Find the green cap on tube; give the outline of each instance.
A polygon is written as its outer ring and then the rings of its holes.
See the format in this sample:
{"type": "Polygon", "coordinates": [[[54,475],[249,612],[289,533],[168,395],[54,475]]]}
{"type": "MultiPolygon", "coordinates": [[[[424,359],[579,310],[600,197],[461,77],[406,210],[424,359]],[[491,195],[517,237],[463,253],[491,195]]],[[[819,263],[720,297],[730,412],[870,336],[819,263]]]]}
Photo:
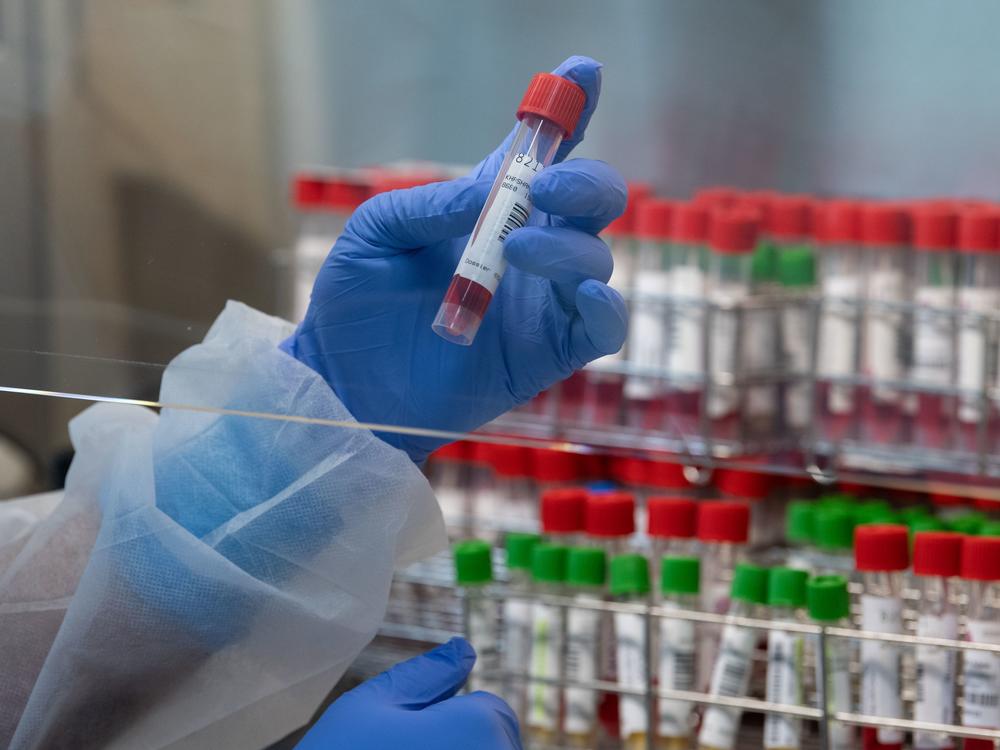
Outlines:
{"type": "Polygon", "coordinates": [[[928,531],[943,531],[947,530],[946,524],[940,520],[932,516],[917,516],[908,520],[907,524],[909,528],[911,535],[919,532],[928,531]]]}
{"type": "Polygon", "coordinates": [[[974,512],[960,515],[950,519],[948,524],[951,530],[961,533],[971,535],[977,535],[985,522],[985,518],[980,514],[974,512]]]}
{"type": "Polygon", "coordinates": [[[612,558],[610,566],[610,586],[611,594],[617,596],[640,596],[648,594],[650,590],[649,564],[644,556],[637,554],[623,554],[612,558]]]}
{"type": "Polygon", "coordinates": [[[545,583],[563,583],[566,579],[567,571],[568,547],[559,545],[542,543],[534,546],[532,558],[532,577],[534,581],[545,583]]]}
{"type": "Polygon", "coordinates": [[[567,583],[572,586],[585,587],[603,586],[606,581],[606,555],[604,550],[599,548],[575,547],[569,549],[567,561],[567,583]]]}
{"type": "Polygon", "coordinates": [[[818,510],[815,519],[815,542],[818,547],[825,550],[834,551],[853,550],[854,529],[856,525],[854,515],[845,509],[834,507],[818,510]]]}
{"type": "Polygon", "coordinates": [[[457,585],[476,585],[491,582],[493,578],[491,548],[487,542],[479,540],[471,540],[455,544],[453,550],[457,585]]]}
{"type": "Polygon", "coordinates": [[[700,559],[695,557],[668,557],[663,558],[661,565],[661,591],[665,594],[698,594],[700,590],[700,559]]]}
{"type": "Polygon", "coordinates": [[[506,559],[508,569],[530,570],[532,565],[532,556],[534,547],[542,541],[540,535],[527,533],[509,532],[505,538],[506,559]]]}
{"type": "Polygon", "coordinates": [[[788,287],[805,287],[812,286],[816,283],[815,260],[813,252],[807,248],[796,247],[787,249],[779,253],[777,266],[778,278],[782,285],[788,287]]]}
{"type": "Polygon", "coordinates": [[[805,500],[793,500],[788,505],[786,515],[786,537],[788,541],[801,544],[811,544],[815,539],[815,519],[817,507],[815,503],[805,500]]]}
{"type": "Polygon", "coordinates": [[[776,607],[784,607],[799,608],[806,605],[806,584],[809,577],[807,571],[782,567],[771,568],[768,581],[768,605],[776,607]]]}
{"type": "Polygon", "coordinates": [[[837,621],[848,616],[850,604],[847,581],[843,576],[835,575],[816,576],[810,580],[806,587],[808,610],[811,618],[818,621],[827,622],[837,621]]]}
{"type": "Polygon", "coordinates": [[[978,532],[980,536],[1000,536],[1000,521],[991,521],[983,524],[980,528],[978,532]]]}
{"type": "Polygon", "coordinates": [[[763,567],[747,564],[738,564],[734,570],[734,575],[731,590],[731,598],[753,604],[767,604],[769,570],[763,567]]]}
{"type": "Polygon", "coordinates": [[[777,276],[778,250],[771,242],[761,242],[753,252],[751,260],[751,281],[758,284],[776,280],[777,276]]]}

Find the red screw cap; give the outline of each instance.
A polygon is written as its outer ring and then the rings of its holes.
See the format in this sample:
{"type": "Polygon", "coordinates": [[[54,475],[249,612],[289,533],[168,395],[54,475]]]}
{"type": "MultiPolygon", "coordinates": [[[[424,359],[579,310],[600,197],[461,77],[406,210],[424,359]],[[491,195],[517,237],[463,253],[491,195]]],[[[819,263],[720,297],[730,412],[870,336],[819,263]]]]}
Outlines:
{"type": "Polygon", "coordinates": [[[958,219],[957,214],[953,208],[940,204],[931,204],[916,207],[912,213],[913,237],[913,244],[916,249],[925,250],[950,250],[956,246],[957,238],[958,219]]]}
{"type": "Polygon", "coordinates": [[[586,102],[586,94],[580,86],[560,76],[548,73],[538,73],[532,79],[517,110],[517,116],[519,120],[528,115],[535,115],[553,122],[563,130],[564,137],[570,137],[575,129],[580,115],[586,102]]]}
{"type": "Polygon", "coordinates": [[[907,527],[900,525],[862,525],[855,528],[855,562],[857,570],[879,572],[903,571],[909,567],[909,536],[907,527]]]}
{"type": "Polygon", "coordinates": [[[715,501],[703,502],[698,505],[697,534],[699,540],[709,542],[746,543],[748,539],[750,515],[749,506],[742,501],[715,501]]]}
{"type": "Polygon", "coordinates": [[[739,190],[723,186],[714,186],[700,189],[694,193],[694,201],[699,204],[713,208],[727,208],[733,206],[737,201],[740,196],[739,190]]]}
{"type": "Polygon", "coordinates": [[[604,229],[604,234],[608,236],[622,236],[631,235],[634,229],[636,212],[639,204],[652,196],[653,191],[651,186],[646,183],[637,183],[629,182],[627,186],[628,196],[625,210],[622,215],[613,221],[604,229]]]}
{"type": "Polygon", "coordinates": [[[588,495],[586,502],[585,525],[586,533],[591,536],[604,537],[616,537],[627,536],[635,532],[635,500],[632,494],[624,492],[608,492],[597,494],[588,495]]]}
{"type": "Polygon", "coordinates": [[[700,245],[705,243],[708,237],[709,213],[705,206],[692,203],[679,203],[675,208],[671,227],[670,238],[676,243],[700,245]]]}
{"type": "Polygon", "coordinates": [[[771,200],[769,218],[767,223],[770,234],[775,238],[784,239],[798,239],[806,237],[810,234],[812,226],[813,201],[810,197],[789,195],[776,197],[771,200]]]}
{"type": "Polygon", "coordinates": [[[633,457],[626,456],[622,457],[613,457],[611,464],[611,477],[625,486],[638,486],[644,484],[646,471],[645,468],[645,462],[641,459],[633,457]]]}
{"type": "Polygon", "coordinates": [[[983,536],[981,537],[966,537],[963,542],[961,573],[962,577],[970,580],[991,581],[1000,580],[1000,537],[983,536]]]}
{"type": "Polygon", "coordinates": [[[582,478],[583,467],[579,454],[547,449],[533,449],[531,460],[532,473],[536,480],[546,482],[574,482],[582,478]]]}
{"type": "Polygon", "coordinates": [[[457,441],[452,443],[442,446],[432,453],[430,457],[432,461],[443,461],[462,462],[470,459],[472,446],[468,441],[457,441]]]}
{"type": "Polygon", "coordinates": [[[971,209],[962,213],[959,218],[958,231],[958,246],[961,251],[968,252],[987,252],[1000,249],[1000,212],[983,209],[971,209]]]}
{"type": "Polygon", "coordinates": [[[819,205],[814,214],[814,236],[817,242],[824,244],[856,244],[860,242],[861,234],[860,222],[861,204],[850,201],[829,201],[819,205]]]}
{"type": "Polygon", "coordinates": [[[636,208],[635,221],[635,235],[641,239],[664,241],[670,236],[670,228],[671,218],[676,202],[664,199],[648,198],[641,201],[636,208]]]}
{"type": "Polygon", "coordinates": [[[961,570],[963,542],[963,535],[952,532],[940,532],[929,531],[916,533],[914,540],[913,561],[913,570],[916,575],[950,577],[958,576],[961,570]]]}
{"type": "Polygon", "coordinates": [[[697,515],[697,504],[693,500],[686,498],[658,497],[650,497],[647,501],[647,531],[650,536],[661,538],[691,538],[695,536],[697,515]]]}
{"type": "Polygon", "coordinates": [[[690,489],[691,486],[684,474],[684,465],[668,461],[653,460],[646,463],[646,484],[657,489],[690,489]]]}
{"type": "Polygon", "coordinates": [[[861,239],[863,244],[871,246],[893,247],[906,244],[909,238],[910,228],[908,216],[903,206],[897,204],[881,203],[871,203],[864,206],[861,213],[861,239]]]}
{"type": "Polygon", "coordinates": [[[751,253],[756,245],[759,223],[755,215],[742,211],[719,211],[712,214],[709,229],[709,244],[713,250],[723,253],[751,253]]]}
{"type": "Polygon", "coordinates": [[[585,524],[585,510],[587,494],[583,488],[559,488],[548,490],[542,493],[540,507],[540,515],[542,530],[546,533],[573,533],[583,531],[585,524]]]}
{"type": "Polygon", "coordinates": [[[530,475],[530,456],[529,449],[519,446],[496,444],[483,444],[483,457],[486,462],[491,465],[497,475],[505,477],[524,477],[530,475]]]}
{"type": "Polygon", "coordinates": [[[720,492],[730,496],[745,499],[759,500],[765,498],[770,494],[772,486],[772,477],[763,473],[734,469],[718,469],[715,486],[720,492]]]}

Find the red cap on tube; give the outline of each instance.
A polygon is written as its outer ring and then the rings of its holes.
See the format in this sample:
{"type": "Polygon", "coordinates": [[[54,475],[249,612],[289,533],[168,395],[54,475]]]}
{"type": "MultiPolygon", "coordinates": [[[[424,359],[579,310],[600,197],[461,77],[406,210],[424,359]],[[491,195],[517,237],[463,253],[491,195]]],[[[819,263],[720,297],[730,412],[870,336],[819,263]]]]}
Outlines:
{"type": "Polygon", "coordinates": [[[605,228],[604,234],[611,236],[631,235],[635,227],[635,216],[638,204],[651,197],[653,192],[652,188],[648,183],[631,182],[627,184],[628,196],[624,213],[605,228]]]}
{"type": "Polygon", "coordinates": [[[540,504],[540,515],[542,531],[546,533],[574,533],[582,531],[585,526],[585,512],[587,493],[583,488],[558,488],[548,490],[542,493],[540,504]]]}
{"type": "Polygon", "coordinates": [[[564,137],[570,137],[573,133],[586,101],[586,94],[580,86],[560,76],[549,73],[537,73],[531,80],[516,113],[519,120],[528,115],[536,115],[554,123],[562,129],[564,137]]]}
{"type": "Polygon", "coordinates": [[[834,200],[819,204],[814,210],[814,237],[820,244],[856,244],[860,242],[861,234],[860,220],[861,204],[856,202],[841,200],[834,200]]]}
{"type": "Polygon", "coordinates": [[[697,526],[697,536],[700,541],[715,542],[746,543],[748,539],[750,514],[748,505],[742,502],[718,500],[714,501],[702,502],[698,505],[697,526]]]}
{"type": "Polygon", "coordinates": [[[736,211],[717,211],[712,214],[709,229],[709,244],[714,251],[735,254],[752,252],[756,245],[759,223],[755,216],[742,210],[736,211]]]}
{"type": "Polygon", "coordinates": [[[629,456],[611,456],[610,474],[613,479],[625,485],[632,486],[636,486],[644,484],[645,476],[645,466],[642,459],[629,456]]]}
{"type": "Polygon", "coordinates": [[[956,246],[957,238],[957,214],[953,208],[943,204],[928,204],[915,207],[911,214],[913,229],[913,247],[920,250],[950,250],[956,246]]]}
{"type": "Polygon", "coordinates": [[[952,532],[942,532],[929,531],[917,533],[914,538],[913,555],[913,573],[920,576],[929,576],[952,577],[959,575],[961,568],[963,541],[963,535],[952,532]]]}
{"type": "Polygon", "coordinates": [[[724,469],[718,469],[715,485],[718,490],[727,495],[739,498],[757,500],[765,498],[769,495],[772,487],[772,477],[764,473],[735,469],[724,469]]]}
{"type": "Polygon", "coordinates": [[[887,203],[870,203],[863,206],[861,214],[861,239],[863,244],[871,246],[893,247],[907,244],[909,237],[910,227],[906,210],[902,205],[887,203]]]}
{"type": "Polygon", "coordinates": [[[987,252],[1000,249],[1000,212],[984,209],[971,209],[961,213],[959,217],[958,230],[958,246],[961,251],[968,252],[987,252]]]}
{"type": "Polygon", "coordinates": [[[941,507],[948,507],[965,506],[970,505],[972,501],[969,497],[939,492],[931,492],[930,497],[932,504],[941,507]]]}
{"type": "Polygon", "coordinates": [[[613,491],[596,494],[589,494],[586,501],[585,522],[585,530],[588,535],[600,537],[614,537],[627,536],[635,532],[635,503],[634,496],[630,493],[613,491]]]}
{"type": "Polygon", "coordinates": [[[906,526],[898,525],[862,525],[855,528],[855,562],[857,570],[866,571],[902,571],[909,567],[909,534],[906,526]]]}
{"type": "Polygon", "coordinates": [[[699,245],[705,243],[708,237],[709,219],[709,211],[705,206],[692,203],[679,203],[675,207],[670,230],[670,239],[678,243],[699,245]]]}
{"type": "Polygon", "coordinates": [[[661,538],[690,538],[695,537],[697,513],[697,504],[693,500],[686,498],[660,497],[649,497],[647,501],[647,529],[650,536],[661,538]]]}
{"type": "Polygon", "coordinates": [[[529,449],[519,446],[496,444],[483,444],[484,459],[493,467],[496,474],[505,477],[525,477],[531,474],[531,466],[529,449]]]}
{"type": "Polygon", "coordinates": [[[665,199],[647,198],[638,203],[635,214],[635,235],[642,239],[663,241],[669,237],[671,218],[676,202],[665,199]]]}
{"type": "Polygon", "coordinates": [[[775,197],[771,200],[769,216],[767,223],[768,231],[773,237],[781,239],[799,239],[809,236],[812,227],[813,199],[807,196],[788,195],[775,197]]]}
{"type": "Polygon", "coordinates": [[[646,462],[646,485],[661,489],[687,489],[691,486],[684,474],[684,465],[668,461],[654,460],[646,462]]]}
{"type": "Polygon", "coordinates": [[[582,478],[582,465],[579,454],[540,448],[532,451],[531,462],[532,474],[536,480],[546,482],[569,482],[576,481],[582,478]]]}
{"type": "Polygon", "coordinates": [[[961,575],[965,579],[985,581],[995,581],[1000,580],[1000,537],[992,536],[981,536],[977,537],[965,537],[963,541],[961,575]]]}
{"type": "Polygon", "coordinates": [[[693,199],[696,203],[712,208],[727,208],[732,206],[736,203],[740,196],[740,192],[736,189],[723,186],[714,186],[700,189],[695,192],[693,199]]]}
{"type": "Polygon", "coordinates": [[[430,459],[436,461],[454,461],[458,462],[467,461],[471,455],[471,444],[466,441],[457,441],[440,447],[431,454],[430,459]]]}

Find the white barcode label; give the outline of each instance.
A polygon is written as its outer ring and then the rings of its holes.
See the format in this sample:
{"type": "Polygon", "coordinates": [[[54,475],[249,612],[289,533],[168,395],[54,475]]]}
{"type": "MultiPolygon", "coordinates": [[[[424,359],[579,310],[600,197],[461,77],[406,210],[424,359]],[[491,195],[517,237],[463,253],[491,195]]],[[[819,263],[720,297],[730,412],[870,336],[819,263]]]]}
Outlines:
{"type": "MultiPolygon", "coordinates": [[[[986,382],[987,372],[987,331],[988,323],[981,318],[970,316],[964,316],[959,320],[958,349],[956,360],[958,371],[958,384],[960,388],[972,391],[980,391],[986,382]]],[[[1000,303],[1000,295],[996,290],[988,288],[960,288],[958,295],[958,304],[961,309],[973,313],[989,314],[994,312],[1000,303]]],[[[959,420],[968,423],[974,423],[979,421],[981,414],[980,402],[974,397],[962,399],[959,408],[959,420]]]]}
{"type": "Polygon", "coordinates": [[[949,383],[953,358],[951,349],[953,318],[935,311],[951,309],[954,299],[952,291],[949,287],[931,286],[920,286],[915,292],[915,301],[918,306],[914,322],[914,355],[913,378],[922,382],[945,387],[949,383]]]}
{"type": "MultiPolygon", "coordinates": [[[[876,380],[899,380],[904,373],[905,347],[903,318],[902,313],[892,310],[874,308],[868,312],[866,328],[866,360],[869,373],[876,380]]],[[[884,302],[900,302],[904,301],[905,281],[903,274],[898,269],[874,269],[869,276],[869,295],[872,300],[884,302]]],[[[873,396],[879,401],[894,402],[899,398],[899,391],[877,382],[872,389],[873,396]]]]}
{"type": "MultiPolygon", "coordinates": [[[[658,675],[660,688],[693,691],[695,684],[695,623],[688,621],[661,619],[659,630],[659,646],[658,675]]],[[[691,703],[684,701],[662,698],[659,702],[659,736],[664,737],[686,737],[690,731],[691,717],[691,703]]],[[[664,602],[664,608],[679,608],[675,602],[664,602]]]]}
{"type": "MultiPolygon", "coordinates": [[[[672,373],[684,376],[697,376],[703,373],[703,352],[705,311],[703,307],[693,304],[685,304],[684,300],[699,300],[705,292],[705,275],[701,268],[696,265],[686,264],[672,269],[672,292],[681,301],[674,309],[673,335],[669,343],[668,367],[672,373]]],[[[701,387],[695,384],[682,384],[681,389],[692,390],[701,387]]]]}
{"type": "MultiPolygon", "coordinates": [[[[818,366],[820,375],[838,377],[854,374],[857,347],[856,328],[858,317],[858,307],[848,301],[860,297],[862,279],[856,275],[831,275],[823,279],[823,292],[825,299],[821,321],[818,366]]],[[[849,386],[835,385],[830,388],[827,407],[832,414],[850,414],[854,407],[853,391],[849,386]]]]}
{"type": "MultiPolygon", "coordinates": [[[[954,719],[956,653],[952,650],[927,646],[916,646],[917,697],[914,709],[914,720],[937,723],[952,724],[954,719]]],[[[941,615],[923,614],[917,619],[917,636],[956,639],[958,635],[958,620],[954,612],[941,615]]],[[[952,747],[953,743],[947,735],[919,732],[915,735],[914,748],[939,748],[952,747]]]]}
{"type": "Polygon", "coordinates": [[[469,681],[473,689],[495,692],[500,688],[497,680],[500,664],[500,654],[498,632],[498,601],[470,594],[468,601],[469,607],[469,640],[475,646],[477,657],[475,668],[469,681]]]}
{"type": "MultiPolygon", "coordinates": [[[[740,319],[735,311],[731,310],[716,309],[713,314],[709,357],[711,374],[716,377],[728,375],[736,376],[741,355],[737,348],[746,349],[739,346],[740,332],[740,319]]],[[[707,411],[711,419],[718,419],[733,414],[739,402],[739,391],[734,387],[714,384],[707,405],[707,411]]],[[[712,301],[720,305],[737,304],[744,302],[749,296],[749,288],[746,284],[724,283],[716,286],[710,290],[712,301]]],[[[744,334],[748,326],[744,325],[744,334]]]]}
{"type": "MultiPolygon", "coordinates": [[[[984,652],[966,651],[964,655],[963,677],[965,682],[963,695],[964,699],[963,725],[971,727],[990,728],[1000,728],[1000,655],[984,652]]],[[[971,620],[968,623],[968,637],[971,642],[989,644],[1000,644],[1000,623],[993,621],[971,620]]]]}
{"type": "MultiPolygon", "coordinates": [[[[523,673],[530,662],[532,647],[532,604],[525,599],[511,598],[504,601],[503,610],[503,619],[502,660],[506,671],[523,673]]],[[[520,713],[524,711],[524,698],[527,690],[525,681],[511,680],[504,692],[505,699],[520,713]]]]}
{"type": "MultiPolygon", "coordinates": [[[[616,662],[618,684],[633,689],[645,690],[647,686],[645,637],[645,619],[642,615],[629,613],[615,613],[614,624],[617,655],[616,662]]],[[[621,737],[626,738],[635,733],[646,733],[648,725],[648,716],[645,697],[639,695],[621,695],[619,699],[620,733],[621,737]]]]}
{"type": "MultiPolygon", "coordinates": [[[[852,643],[846,640],[834,638],[827,640],[827,683],[828,707],[831,712],[849,712],[853,710],[850,668],[852,643]]],[[[830,750],[855,750],[855,731],[853,727],[839,722],[831,722],[829,726],[829,736],[830,750]]]]}
{"type": "MultiPolygon", "coordinates": [[[[756,638],[755,631],[728,624],[723,630],[718,657],[713,671],[710,689],[710,694],[735,697],[744,696],[748,689],[752,665],[752,656],[756,638]]],[[[740,709],[717,706],[710,706],[706,711],[699,735],[699,745],[720,750],[733,750],[742,714],[740,709]]]]}
{"type": "MultiPolygon", "coordinates": [[[[532,676],[556,679],[561,675],[562,634],[560,624],[560,609],[537,601],[533,606],[530,672],[532,676]]],[[[528,716],[528,723],[531,727],[555,731],[558,727],[560,708],[560,691],[558,686],[540,683],[531,683],[528,716]]]]}
{"type": "MultiPolygon", "coordinates": [[[[766,681],[766,697],[769,702],[800,706],[803,702],[802,677],[803,663],[803,636],[781,631],[771,631],[768,636],[768,659],[766,681]]],[[[764,744],[765,748],[799,748],[801,744],[801,721],[797,718],[785,715],[768,713],[765,719],[764,744]]]]}
{"type": "MultiPolygon", "coordinates": [[[[900,647],[894,644],[871,641],[861,641],[862,682],[861,687],[862,713],[889,718],[902,718],[902,704],[900,674],[900,647]]],[[[862,611],[862,629],[887,633],[902,633],[902,602],[898,599],[869,595],[861,597],[862,611]]],[[[878,741],[884,744],[897,744],[903,741],[903,733],[895,729],[880,727],[878,731],[878,741]]]]}
{"type": "MultiPolygon", "coordinates": [[[[566,676],[569,681],[588,682],[597,679],[600,612],[595,610],[570,608],[567,618],[567,637],[566,676]]],[[[567,687],[566,692],[566,707],[565,732],[572,734],[586,734],[592,731],[596,723],[597,691],[578,687],[567,687]]]]}
{"type": "MultiPolygon", "coordinates": [[[[670,291],[671,276],[667,271],[648,269],[637,274],[635,286],[639,296],[633,305],[629,328],[628,356],[631,363],[645,371],[661,373],[665,366],[670,313],[664,298],[670,291]]],[[[652,377],[631,376],[626,380],[625,394],[628,398],[641,399],[653,398],[664,390],[664,380],[652,377]]],[[[658,246],[643,247],[641,252],[659,254],[667,252],[658,246]]]]}
{"type": "Polygon", "coordinates": [[[525,226],[531,213],[530,186],[535,176],[543,169],[543,165],[532,157],[519,152],[514,156],[500,185],[493,196],[493,202],[487,212],[481,216],[470,237],[455,273],[485,287],[490,293],[494,293],[506,269],[506,261],[503,254],[503,243],[513,230],[525,226]]]}

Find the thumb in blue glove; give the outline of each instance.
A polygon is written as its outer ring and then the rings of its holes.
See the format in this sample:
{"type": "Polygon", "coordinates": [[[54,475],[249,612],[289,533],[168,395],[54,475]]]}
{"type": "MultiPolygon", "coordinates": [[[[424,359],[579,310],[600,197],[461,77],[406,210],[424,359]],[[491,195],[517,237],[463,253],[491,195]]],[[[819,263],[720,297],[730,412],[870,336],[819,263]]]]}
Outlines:
{"type": "MultiPolygon", "coordinates": [[[[460,432],[472,430],[536,395],[593,359],[618,350],[626,337],[627,313],[621,296],[606,285],[612,270],[611,252],[597,234],[624,210],[627,189],[619,174],[604,162],[580,159],[560,163],[582,138],[600,92],[600,65],[592,59],[574,56],[554,71],[581,86],[588,97],[575,133],[559,147],[555,163],[536,176],[531,189],[534,208],[530,225],[512,232],[504,244],[509,266],[471,347],[463,347],[444,341],[431,330],[432,321],[501,163],[511,136],[466,178],[378,195],[357,209],[317,277],[307,315],[283,348],[324,377],[356,419],[375,424],[460,432]]],[[[447,440],[439,436],[386,432],[379,435],[418,462],[447,440]]]]}
{"type": "Polygon", "coordinates": [[[456,695],[466,680],[477,658],[470,644],[462,638],[454,638],[431,651],[399,664],[342,696],[321,717],[297,746],[297,750],[395,750],[403,747],[415,750],[521,750],[521,744],[517,720],[511,708],[497,696],[484,692],[456,695]]]}

